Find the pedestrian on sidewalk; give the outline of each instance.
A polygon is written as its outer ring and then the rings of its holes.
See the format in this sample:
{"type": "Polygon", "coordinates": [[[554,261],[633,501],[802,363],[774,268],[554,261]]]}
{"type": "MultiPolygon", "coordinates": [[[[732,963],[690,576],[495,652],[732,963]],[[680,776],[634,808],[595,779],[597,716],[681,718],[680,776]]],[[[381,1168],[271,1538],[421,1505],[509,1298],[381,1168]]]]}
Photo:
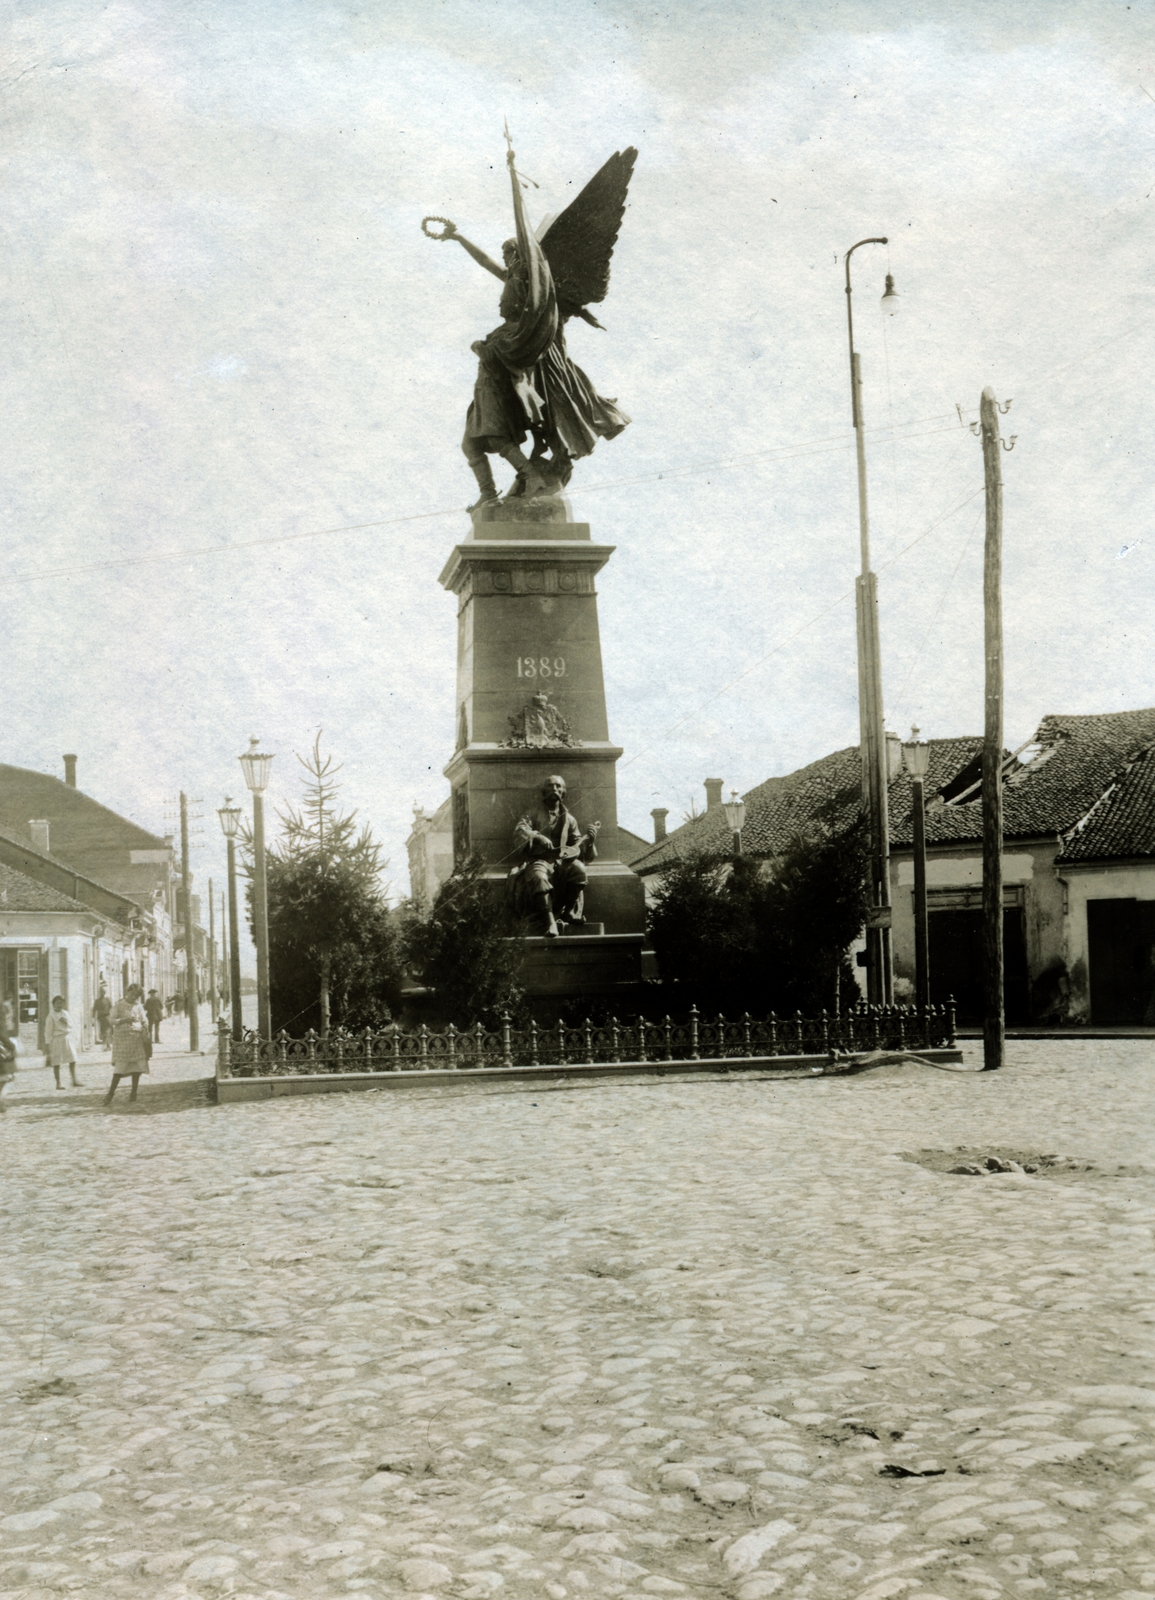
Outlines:
{"type": "Polygon", "coordinates": [[[148,1020],[141,1002],[144,990],[134,983],[126,991],[125,996],[112,1007],[111,1021],[113,1033],[112,1046],[112,1079],[103,1103],[110,1104],[122,1076],[131,1076],[132,1082],[130,1101],[136,1101],[140,1075],[150,1073],[148,1063],[151,1052],[148,1020]]]}
{"type": "Polygon", "coordinates": [[[61,1076],[61,1067],[67,1065],[70,1071],[72,1087],[83,1087],[76,1075],[77,1056],[71,1037],[71,1021],[62,995],[57,995],[52,999],[51,1008],[45,1020],[45,1039],[47,1060],[53,1071],[56,1089],[62,1089],[61,1076]]]}
{"type": "Polygon", "coordinates": [[[7,1108],[2,1099],[4,1091],[16,1077],[16,1043],[13,1034],[12,1007],[6,1002],[0,1005],[0,1113],[6,1113],[7,1108]]]}
{"type": "Polygon", "coordinates": [[[93,1014],[97,1022],[99,1033],[99,1040],[101,1047],[105,1047],[109,1044],[110,1023],[112,1008],[112,1004],[102,982],[97,999],[93,1007],[93,1014]]]}
{"type": "Polygon", "coordinates": [[[157,991],[154,987],[149,992],[143,1008],[151,1027],[151,1038],[153,1043],[160,1043],[160,1024],[164,1014],[164,1004],[161,1000],[157,991]]]}

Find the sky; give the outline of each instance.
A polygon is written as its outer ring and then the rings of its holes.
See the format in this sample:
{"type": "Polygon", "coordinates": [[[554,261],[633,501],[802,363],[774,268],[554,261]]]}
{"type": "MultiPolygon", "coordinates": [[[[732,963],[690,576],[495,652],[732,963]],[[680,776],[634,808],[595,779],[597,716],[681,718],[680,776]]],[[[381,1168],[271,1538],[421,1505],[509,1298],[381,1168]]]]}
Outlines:
{"type": "Polygon", "coordinates": [[[299,798],[297,761],[317,737],[342,765],[342,796],[384,843],[393,895],[409,890],[404,845],[414,805],[439,805],[454,739],[455,603],[436,583],[476,489],[458,446],[476,365],[469,346],[497,324],[497,285],[458,249],[423,237],[422,216],[443,215],[492,254],[513,229],[501,125],[509,118],[534,220],[561,209],[614,149],[640,150],[600,331],[570,323],[570,353],[634,420],[574,472],[572,511],[617,552],[599,579],[601,634],[622,824],[648,838],[657,805],[679,823],[714,775],[740,791],[858,740],[853,588],[859,543],[842,258],[858,238],[887,235],[853,262],[888,727],[939,738],[982,731],[982,459],[969,424],[988,383],[1004,403],[1005,561],[1006,741],[1020,745],[1045,713],[1105,712],[1155,704],[1152,372],[1155,19],[1150,6],[1100,3],[632,3],[628,0],[385,0],[359,5],[303,0],[10,0],[2,22],[0,179],[4,529],[0,582],[9,671],[3,760],[62,775],[61,753],[77,752],[81,789],[159,833],[168,831],[181,789],[204,815],[193,865],[200,886],[225,874],[215,807],[245,791],[236,758],[254,734],[273,752],[272,809],[299,798]],[[892,320],[877,303],[890,270],[902,302],[892,320]]]}

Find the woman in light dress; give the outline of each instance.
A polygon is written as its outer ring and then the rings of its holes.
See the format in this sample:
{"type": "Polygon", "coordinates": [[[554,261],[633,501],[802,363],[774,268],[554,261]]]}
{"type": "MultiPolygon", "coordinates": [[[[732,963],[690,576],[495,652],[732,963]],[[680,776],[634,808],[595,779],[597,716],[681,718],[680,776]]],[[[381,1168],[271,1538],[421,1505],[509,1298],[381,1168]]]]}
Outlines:
{"type": "Polygon", "coordinates": [[[148,1021],[142,1005],[143,989],[134,983],[126,991],[124,997],[116,1002],[112,1009],[111,1020],[113,1033],[112,1048],[112,1077],[109,1089],[103,1100],[104,1105],[111,1103],[121,1076],[131,1076],[132,1082],[130,1101],[136,1101],[140,1075],[149,1073],[148,1021]]]}
{"type": "MultiPolygon", "coordinates": [[[[0,1096],[9,1085],[14,1081],[16,1073],[16,1032],[13,1007],[9,1002],[5,1001],[0,1004],[0,1096]]],[[[0,1113],[6,1113],[7,1107],[0,1098],[0,1113]]]]}
{"type": "Polygon", "coordinates": [[[71,1022],[63,996],[57,995],[52,999],[51,1008],[45,1020],[45,1040],[47,1060],[53,1071],[56,1089],[62,1089],[61,1076],[61,1067],[67,1065],[70,1071],[72,1087],[83,1087],[76,1075],[76,1052],[71,1037],[71,1022]]]}

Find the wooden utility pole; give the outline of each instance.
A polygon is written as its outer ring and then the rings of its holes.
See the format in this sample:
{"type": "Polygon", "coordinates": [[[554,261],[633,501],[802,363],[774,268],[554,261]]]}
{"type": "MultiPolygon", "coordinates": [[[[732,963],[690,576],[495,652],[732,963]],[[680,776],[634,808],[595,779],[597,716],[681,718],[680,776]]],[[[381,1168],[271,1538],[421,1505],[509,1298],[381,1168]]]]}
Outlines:
{"type": "Polygon", "coordinates": [[[984,991],[984,1071],[1002,1068],[1004,1052],[1004,973],[1002,867],[1003,682],[1004,678],[1001,579],[1002,553],[1002,490],[999,409],[993,390],[988,386],[982,391],[980,421],[984,465],[986,512],[984,571],[985,716],[982,761],[984,991]]]}
{"type": "Polygon", "coordinates": [[[180,816],[182,859],[182,891],[186,957],[185,1009],[189,1022],[189,1052],[199,1050],[198,988],[195,953],[195,938],[193,926],[188,810],[188,800],[184,791],[180,792],[180,816]]]}
{"type": "Polygon", "coordinates": [[[218,1009],[216,963],[215,920],[215,904],[212,878],[208,882],[209,918],[209,968],[210,1008],[211,1020],[215,1026],[217,1019],[218,1009]]]}

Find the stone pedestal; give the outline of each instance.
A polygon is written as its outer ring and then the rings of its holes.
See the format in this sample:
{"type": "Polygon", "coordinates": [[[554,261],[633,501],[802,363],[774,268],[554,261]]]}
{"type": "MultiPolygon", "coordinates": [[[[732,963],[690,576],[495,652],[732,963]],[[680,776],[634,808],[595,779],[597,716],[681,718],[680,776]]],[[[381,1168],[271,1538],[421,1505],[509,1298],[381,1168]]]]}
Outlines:
{"type": "Polygon", "coordinates": [[[592,542],[588,524],[572,522],[564,499],[495,502],[474,513],[472,536],[455,548],[439,579],[458,599],[457,743],[445,773],[452,787],[455,860],[479,850],[497,893],[519,856],[513,832],[520,818],[539,808],[542,781],[556,772],[567,785],[567,806],[583,829],[599,820],[598,858],[589,864],[584,916],[604,930],[565,940],[566,957],[538,956],[536,944],[560,945],[562,941],[528,941],[527,977],[530,992],[547,994],[608,992],[638,981],[645,916],[642,880],[619,858],[615,766],[623,751],[609,740],[600,647],[595,580],[614,548],[592,542]],[[565,972],[574,975],[567,992],[565,972]]]}

